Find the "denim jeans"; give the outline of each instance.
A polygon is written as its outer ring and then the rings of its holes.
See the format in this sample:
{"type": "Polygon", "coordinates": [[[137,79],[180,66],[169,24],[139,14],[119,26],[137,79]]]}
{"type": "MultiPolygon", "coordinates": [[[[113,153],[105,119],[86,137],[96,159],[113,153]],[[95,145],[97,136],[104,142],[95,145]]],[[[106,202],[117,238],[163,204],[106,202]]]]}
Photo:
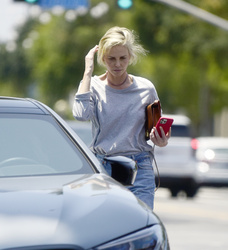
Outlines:
{"type": "MultiPolygon", "coordinates": [[[[145,203],[151,208],[153,209],[154,207],[154,194],[156,185],[155,182],[155,177],[152,164],[153,158],[152,154],[148,152],[141,152],[141,153],[125,156],[132,159],[136,162],[138,166],[138,170],[136,178],[133,186],[127,188],[132,192],[141,200],[145,203]]],[[[102,164],[106,170],[109,175],[111,176],[111,168],[110,164],[103,159],[104,156],[100,155],[96,155],[98,159],[102,164]]]]}

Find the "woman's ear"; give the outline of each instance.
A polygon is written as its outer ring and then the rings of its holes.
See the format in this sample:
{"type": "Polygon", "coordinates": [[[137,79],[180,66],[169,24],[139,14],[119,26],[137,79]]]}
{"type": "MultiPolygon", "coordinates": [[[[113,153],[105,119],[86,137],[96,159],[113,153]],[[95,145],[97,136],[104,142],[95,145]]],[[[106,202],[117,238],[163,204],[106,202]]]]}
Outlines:
{"type": "Polygon", "coordinates": [[[102,60],[104,67],[106,65],[105,56],[106,55],[103,55],[102,60]]]}

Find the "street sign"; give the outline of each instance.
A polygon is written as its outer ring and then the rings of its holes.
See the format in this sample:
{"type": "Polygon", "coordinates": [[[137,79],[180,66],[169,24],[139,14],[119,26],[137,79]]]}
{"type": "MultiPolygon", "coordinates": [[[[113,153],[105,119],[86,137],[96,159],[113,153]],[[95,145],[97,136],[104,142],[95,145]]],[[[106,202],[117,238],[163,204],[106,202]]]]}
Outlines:
{"type": "Polygon", "coordinates": [[[65,8],[66,9],[75,9],[81,7],[89,8],[89,0],[40,0],[36,3],[42,8],[44,8],[48,9],[57,6],[61,6],[65,8]]]}

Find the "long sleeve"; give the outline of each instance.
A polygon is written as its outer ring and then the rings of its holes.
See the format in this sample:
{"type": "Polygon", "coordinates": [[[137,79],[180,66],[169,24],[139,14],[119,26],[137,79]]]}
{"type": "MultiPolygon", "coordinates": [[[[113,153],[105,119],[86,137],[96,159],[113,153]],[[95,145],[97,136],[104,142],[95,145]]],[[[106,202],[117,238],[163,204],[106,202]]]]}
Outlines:
{"type": "Polygon", "coordinates": [[[76,119],[80,121],[85,121],[92,120],[94,115],[94,106],[92,98],[92,93],[88,92],[83,94],[78,94],[76,93],[73,106],[73,115],[75,118],[76,119]]]}
{"type": "Polygon", "coordinates": [[[75,98],[73,106],[73,115],[75,118],[76,119],[81,121],[86,120],[90,119],[89,118],[88,106],[89,106],[90,93],[89,92],[85,94],[81,94],[77,96],[77,94],[76,93],[75,98]]]}
{"type": "Polygon", "coordinates": [[[149,81],[143,78],[133,76],[133,84],[127,88],[120,90],[114,89],[106,85],[96,76],[92,78],[90,91],[82,94],[76,94],[73,109],[73,114],[76,119],[82,121],[91,120],[92,124],[92,128],[93,140],[91,146],[91,150],[96,153],[106,155],[120,155],[132,154],[144,151],[151,151],[151,146],[146,143],[145,136],[145,130],[144,126],[145,120],[145,106],[158,98],[154,85],[149,81]]]}

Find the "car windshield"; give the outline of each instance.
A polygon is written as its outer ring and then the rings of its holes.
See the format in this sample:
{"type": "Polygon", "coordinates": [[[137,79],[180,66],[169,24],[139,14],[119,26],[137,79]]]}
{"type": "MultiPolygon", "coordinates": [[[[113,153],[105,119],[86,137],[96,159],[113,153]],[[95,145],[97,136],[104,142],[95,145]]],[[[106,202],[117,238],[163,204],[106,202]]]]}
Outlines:
{"type": "Polygon", "coordinates": [[[188,126],[183,125],[179,125],[173,124],[175,125],[172,125],[171,131],[172,137],[189,137],[190,135],[190,130],[188,126]]]}
{"type": "Polygon", "coordinates": [[[88,174],[94,172],[91,167],[77,147],[64,131],[51,116],[43,115],[14,115],[1,115],[0,120],[0,139],[1,143],[0,150],[0,177],[19,176],[47,175],[72,174],[88,174]]]}

